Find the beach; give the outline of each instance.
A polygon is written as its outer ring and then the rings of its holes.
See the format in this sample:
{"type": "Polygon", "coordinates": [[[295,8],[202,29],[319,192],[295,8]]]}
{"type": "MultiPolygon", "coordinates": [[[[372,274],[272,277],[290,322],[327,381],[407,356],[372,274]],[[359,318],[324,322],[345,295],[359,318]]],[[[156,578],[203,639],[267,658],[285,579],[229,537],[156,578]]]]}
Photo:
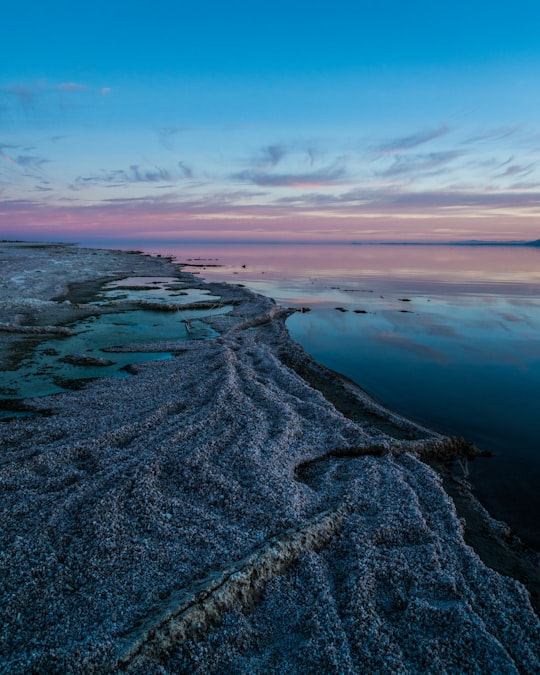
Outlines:
{"type": "Polygon", "coordinates": [[[9,404],[27,417],[5,419],[0,425],[2,664],[9,673],[340,672],[476,672],[533,673],[538,671],[540,624],[530,599],[537,603],[538,560],[520,553],[506,526],[490,518],[467,490],[466,478],[448,467],[465,463],[474,450],[466,443],[442,435],[383,408],[354,384],[318,364],[290,337],[284,322],[290,311],[236,284],[204,283],[163,257],[56,245],[29,246],[1,243],[0,358],[4,368],[15,368],[29,346],[22,340],[70,337],[82,319],[115,313],[180,311],[190,293],[201,291],[220,301],[197,301],[211,336],[190,340],[191,318],[179,323],[179,338],[141,342],[134,329],[132,343],[108,348],[99,358],[131,353],[171,355],[130,365],[129,376],[96,378],[62,392],[9,404]],[[178,298],[137,300],[137,293],[110,301],[92,302],[105,283],[136,278],[169,278],[178,298]]]}

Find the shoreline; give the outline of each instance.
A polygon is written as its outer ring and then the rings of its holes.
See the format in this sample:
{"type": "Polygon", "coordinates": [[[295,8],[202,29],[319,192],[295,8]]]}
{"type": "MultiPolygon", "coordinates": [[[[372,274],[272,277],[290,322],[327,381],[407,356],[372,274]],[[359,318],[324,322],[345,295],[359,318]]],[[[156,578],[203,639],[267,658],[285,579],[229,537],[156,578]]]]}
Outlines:
{"type": "MultiPolygon", "coordinates": [[[[220,336],[205,340],[134,345],[121,351],[171,351],[173,359],[133,365],[134,377],[119,380],[97,380],[76,391],[27,402],[37,410],[55,409],[52,416],[1,423],[0,434],[6,445],[0,477],[7,488],[2,505],[8,515],[2,574],[7,623],[3,640],[10,650],[6,663],[12,672],[45,671],[52,664],[69,663],[69,672],[99,671],[158,672],[203,668],[210,672],[222,663],[246,673],[260,663],[273,668],[292,662],[294,673],[313,666],[353,672],[362,664],[384,673],[383,663],[418,669],[433,660],[450,669],[458,657],[471,667],[490,660],[495,666],[533,673],[538,657],[539,624],[522,585],[487,568],[464,541],[465,526],[439,478],[425,463],[467,451],[452,440],[385,410],[356,387],[315,363],[287,334],[284,311],[270,300],[229,284],[202,283],[166,259],[108,250],[75,249],[55,245],[35,249],[54,254],[65,276],[99,285],[111,277],[171,275],[187,286],[209,289],[232,303],[232,312],[206,320],[220,336]],[[298,649],[286,635],[294,635],[310,648],[298,649]],[[288,629],[281,635],[276,624],[287,615],[288,629]],[[76,615],[81,603],[89,609],[86,617],[76,615]],[[366,641],[366,631],[385,639],[366,641]],[[465,640],[471,653],[457,654],[465,640]]],[[[37,290],[30,275],[20,304],[20,325],[62,325],[97,308],[85,307],[85,294],[66,301],[55,277],[44,282],[47,255],[39,262],[41,285],[37,290]]],[[[484,515],[479,524],[514,556],[500,526],[484,515]]],[[[5,317],[16,306],[2,296],[5,317]]]]}

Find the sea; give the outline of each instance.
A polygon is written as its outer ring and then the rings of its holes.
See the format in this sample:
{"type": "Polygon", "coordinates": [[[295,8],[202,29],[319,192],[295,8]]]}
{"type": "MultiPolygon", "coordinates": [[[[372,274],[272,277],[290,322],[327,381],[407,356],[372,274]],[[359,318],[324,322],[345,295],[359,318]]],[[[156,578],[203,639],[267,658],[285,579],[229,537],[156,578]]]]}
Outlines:
{"type": "Polygon", "coordinates": [[[170,255],[204,280],[240,284],[275,299],[281,306],[311,310],[293,313],[286,323],[292,337],[322,364],[345,375],[386,406],[436,430],[461,437],[492,453],[492,457],[475,459],[468,467],[475,494],[493,516],[508,523],[526,544],[540,552],[540,247],[526,246],[346,244],[153,244],[143,246],[147,253],[170,255]]]}

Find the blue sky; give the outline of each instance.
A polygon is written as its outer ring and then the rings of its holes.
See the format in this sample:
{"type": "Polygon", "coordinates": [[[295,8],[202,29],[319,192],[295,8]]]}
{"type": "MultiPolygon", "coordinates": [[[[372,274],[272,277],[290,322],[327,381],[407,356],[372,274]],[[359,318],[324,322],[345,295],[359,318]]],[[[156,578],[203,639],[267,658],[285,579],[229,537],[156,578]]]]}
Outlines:
{"type": "Polygon", "coordinates": [[[79,6],[65,2],[27,2],[0,9],[3,31],[0,56],[0,237],[134,240],[369,240],[537,239],[540,235],[540,5],[534,2],[406,3],[165,2],[140,5],[120,1],[79,6]]]}

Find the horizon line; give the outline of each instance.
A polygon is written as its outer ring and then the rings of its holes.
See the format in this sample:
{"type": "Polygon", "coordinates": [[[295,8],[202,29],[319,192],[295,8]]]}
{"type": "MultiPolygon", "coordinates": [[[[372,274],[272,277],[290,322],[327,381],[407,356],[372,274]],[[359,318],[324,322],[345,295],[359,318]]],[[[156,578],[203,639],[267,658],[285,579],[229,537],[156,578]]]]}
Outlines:
{"type": "Polygon", "coordinates": [[[124,239],[92,237],[87,239],[69,241],[46,238],[36,239],[0,239],[0,243],[37,244],[48,244],[97,247],[115,245],[129,246],[146,245],[201,245],[343,245],[368,246],[536,246],[540,246],[540,239],[532,240],[485,240],[481,239],[455,240],[353,240],[272,240],[243,239],[239,240],[227,239],[152,239],[148,238],[128,240],[124,239]]]}

